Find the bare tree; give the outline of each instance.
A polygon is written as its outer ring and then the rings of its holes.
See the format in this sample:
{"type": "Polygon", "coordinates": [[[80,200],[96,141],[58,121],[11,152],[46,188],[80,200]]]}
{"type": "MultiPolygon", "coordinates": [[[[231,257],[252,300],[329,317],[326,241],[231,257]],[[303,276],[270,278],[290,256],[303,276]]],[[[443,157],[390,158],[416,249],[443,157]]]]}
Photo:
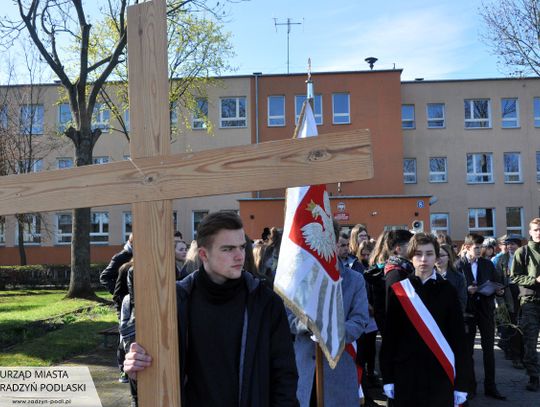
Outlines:
{"type": "MultiPolygon", "coordinates": [[[[19,174],[40,171],[43,167],[43,160],[53,151],[59,147],[60,140],[55,131],[44,127],[43,88],[38,85],[44,81],[43,73],[44,67],[34,49],[27,43],[22,41],[17,44],[17,48],[23,57],[24,75],[27,82],[25,85],[9,86],[11,82],[18,83],[18,72],[21,68],[16,69],[12,60],[8,61],[7,86],[3,86],[0,96],[0,175],[19,174]]],[[[42,232],[45,228],[44,219],[40,214],[15,214],[17,229],[17,244],[19,249],[20,265],[27,265],[25,243],[36,243],[40,242],[42,232]]]]}
{"type": "MultiPolygon", "coordinates": [[[[18,18],[3,17],[0,21],[0,43],[6,47],[10,46],[15,39],[26,36],[30,37],[34,45],[59,81],[64,90],[71,110],[72,124],[65,131],[65,135],[73,142],[75,149],[75,166],[91,165],[93,149],[101,134],[100,128],[92,128],[91,122],[100,93],[104,90],[107,80],[115,79],[114,73],[125,61],[126,41],[126,9],[129,4],[137,4],[139,0],[111,0],[93,1],[92,6],[84,5],[82,0],[11,0],[18,9],[18,18]],[[89,9],[100,19],[91,19],[89,9]]],[[[67,297],[94,297],[90,283],[90,208],[73,209],[71,256],[71,278],[67,297]]],[[[219,17],[224,11],[223,3],[204,0],[168,0],[168,16],[191,15],[202,13],[219,17]]]]}
{"type": "Polygon", "coordinates": [[[536,0],[500,0],[483,4],[479,11],[487,30],[482,36],[485,41],[491,48],[493,53],[498,57],[498,61],[503,71],[516,76],[540,75],[540,2],[536,0]]]}

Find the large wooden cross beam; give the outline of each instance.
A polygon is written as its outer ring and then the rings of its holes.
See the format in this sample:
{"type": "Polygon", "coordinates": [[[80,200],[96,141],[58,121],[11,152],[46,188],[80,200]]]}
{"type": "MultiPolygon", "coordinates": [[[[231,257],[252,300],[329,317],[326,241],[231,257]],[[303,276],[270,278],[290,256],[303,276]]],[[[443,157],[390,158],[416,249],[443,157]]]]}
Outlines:
{"type": "Polygon", "coordinates": [[[128,7],[129,90],[131,127],[131,161],[31,174],[2,177],[0,181],[0,215],[29,212],[42,212],[84,207],[132,203],[134,243],[136,322],[137,341],[153,356],[153,365],[138,376],[139,407],[171,407],[180,405],[179,367],[171,200],[176,198],[224,194],[302,185],[368,179],[374,172],[368,131],[351,131],[299,140],[288,140],[229,148],[192,154],[170,154],[170,141],[165,0],[155,0],[128,7]]]}

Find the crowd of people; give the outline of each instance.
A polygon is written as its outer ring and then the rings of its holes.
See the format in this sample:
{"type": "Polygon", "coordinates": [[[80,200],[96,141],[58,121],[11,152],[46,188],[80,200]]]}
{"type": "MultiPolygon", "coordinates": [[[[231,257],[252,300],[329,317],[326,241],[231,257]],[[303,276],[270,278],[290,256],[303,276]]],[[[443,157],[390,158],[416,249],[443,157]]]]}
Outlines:
{"type": "MultiPolygon", "coordinates": [[[[477,391],[477,375],[473,359],[476,334],[480,334],[483,362],[483,389],[486,396],[500,400],[507,398],[496,387],[495,341],[513,367],[525,371],[529,378],[526,390],[538,392],[540,371],[536,349],[540,325],[540,217],[529,223],[529,241],[522,247],[523,237],[511,234],[495,239],[469,233],[459,249],[446,234],[413,233],[407,230],[387,230],[375,239],[371,238],[365,225],[358,224],[349,230],[343,230],[334,222],[336,249],[342,281],[346,343],[355,349],[342,357],[334,370],[324,363],[324,400],[326,406],[375,406],[374,393],[383,391],[392,407],[415,406],[438,407],[473,404],[477,391]],[[378,336],[381,340],[379,359],[380,374],[376,370],[378,336]]],[[[179,330],[181,393],[186,406],[316,406],[315,365],[316,338],[272,290],[280,252],[281,232],[278,228],[265,228],[260,238],[253,240],[245,234],[241,220],[235,213],[221,212],[208,215],[199,226],[196,239],[189,246],[178,232],[174,238],[179,330]]],[[[151,356],[136,342],[133,288],[132,235],[124,248],[101,274],[101,282],[112,293],[118,311],[120,339],[117,355],[121,381],[129,381],[133,398],[132,407],[137,405],[136,374],[151,364],[151,356]]]]}

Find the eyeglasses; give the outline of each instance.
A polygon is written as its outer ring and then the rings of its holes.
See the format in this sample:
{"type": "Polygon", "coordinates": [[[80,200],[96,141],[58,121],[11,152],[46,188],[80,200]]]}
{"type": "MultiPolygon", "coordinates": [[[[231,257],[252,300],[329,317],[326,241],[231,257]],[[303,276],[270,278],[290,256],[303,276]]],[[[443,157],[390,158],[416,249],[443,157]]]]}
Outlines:
{"type": "Polygon", "coordinates": [[[346,243],[342,244],[338,244],[340,245],[338,246],[343,248],[344,247],[348,247],[348,244],[346,243]]]}

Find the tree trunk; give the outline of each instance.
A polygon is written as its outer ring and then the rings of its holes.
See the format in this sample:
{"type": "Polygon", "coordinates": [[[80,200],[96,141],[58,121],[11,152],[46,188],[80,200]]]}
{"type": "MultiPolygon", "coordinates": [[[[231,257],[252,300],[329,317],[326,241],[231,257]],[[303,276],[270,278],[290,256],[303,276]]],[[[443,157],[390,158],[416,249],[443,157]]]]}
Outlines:
{"type": "MultiPolygon", "coordinates": [[[[70,283],[68,291],[66,295],[67,298],[95,298],[95,294],[91,284],[90,255],[91,208],[83,208],[81,209],[74,209],[72,213],[72,231],[71,254],[71,268],[70,283]]],[[[86,138],[82,131],[79,135],[79,142],[75,146],[75,166],[81,166],[92,164],[92,156],[93,144],[90,129],[86,130],[86,138]]]]}
{"type": "Polygon", "coordinates": [[[17,221],[18,235],[18,247],[20,259],[20,265],[22,266],[27,265],[27,260],[24,243],[24,225],[20,218],[16,217],[17,221]]]}
{"type": "Polygon", "coordinates": [[[90,265],[90,240],[91,212],[90,208],[83,208],[72,210],[72,232],[71,255],[71,267],[70,284],[68,292],[66,296],[69,298],[90,298],[94,296],[94,291],[91,286],[90,265]]]}

